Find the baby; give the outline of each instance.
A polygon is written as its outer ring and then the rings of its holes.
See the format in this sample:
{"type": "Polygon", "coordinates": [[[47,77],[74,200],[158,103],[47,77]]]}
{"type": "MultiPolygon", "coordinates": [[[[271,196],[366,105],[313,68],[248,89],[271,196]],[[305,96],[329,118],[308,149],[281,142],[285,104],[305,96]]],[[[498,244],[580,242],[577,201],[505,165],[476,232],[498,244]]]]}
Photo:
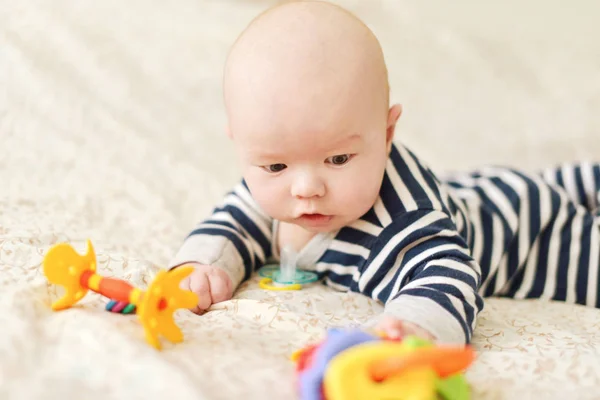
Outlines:
{"type": "Polygon", "coordinates": [[[393,139],[402,106],[390,105],[387,72],[381,47],[372,32],[348,11],[321,1],[292,2],[266,11],[252,22],[235,43],[225,64],[224,93],[229,132],[243,169],[243,179],[211,214],[190,233],[170,265],[194,264],[195,270],[181,285],[199,295],[200,301],[193,311],[200,313],[215,303],[231,299],[236,287],[270,259],[277,260],[283,245],[291,245],[299,254],[299,267],[316,271],[326,284],[338,290],[358,292],[386,304],[377,328],[393,337],[414,334],[443,343],[469,343],[485,296],[552,299],[594,306],[599,306],[598,286],[600,222],[597,212],[600,183],[600,165],[575,165],[531,175],[505,168],[490,168],[441,180],[413,153],[393,139]]]}

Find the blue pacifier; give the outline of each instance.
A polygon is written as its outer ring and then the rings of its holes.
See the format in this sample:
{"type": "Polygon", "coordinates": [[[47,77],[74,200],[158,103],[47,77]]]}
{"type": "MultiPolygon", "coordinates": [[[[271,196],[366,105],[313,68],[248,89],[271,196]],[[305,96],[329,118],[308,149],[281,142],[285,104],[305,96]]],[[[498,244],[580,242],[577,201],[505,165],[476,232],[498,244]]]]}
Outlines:
{"type": "Polygon", "coordinates": [[[302,285],[311,283],[318,280],[318,275],[314,272],[297,269],[297,255],[290,246],[285,246],[281,252],[281,261],[280,266],[271,264],[263,267],[259,270],[259,275],[264,278],[260,280],[259,284],[261,288],[269,290],[300,290],[302,285]]]}

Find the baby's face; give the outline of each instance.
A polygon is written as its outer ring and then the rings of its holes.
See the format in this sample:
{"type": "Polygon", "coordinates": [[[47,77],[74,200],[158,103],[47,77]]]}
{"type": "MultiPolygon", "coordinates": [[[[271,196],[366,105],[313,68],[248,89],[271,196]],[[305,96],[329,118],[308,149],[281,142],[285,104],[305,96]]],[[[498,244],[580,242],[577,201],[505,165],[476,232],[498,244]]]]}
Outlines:
{"type": "Polygon", "coordinates": [[[381,49],[375,37],[363,23],[340,8],[324,2],[293,2],[264,14],[251,24],[235,44],[226,64],[224,86],[229,132],[234,142],[242,164],[244,177],[255,200],[273,218],[300,226],[312,232],[334,231],[357,220],[373,206],[378,196],[386,164],[396,113],[388,111],[389,96],[386,67],[381,49]]]}
{"type": "MultiPolygon", "coordinates": [[[[386,138],[387,116],[385,112],[375,110],[361,98],[350,99],[334,105],[320,102],[311,96],[304,97],[300,92],[298,97],[281,106],[259,109],[256,105],[249,105],[247,112],[233,113],[244,117],[239,121],[233,121],[231,126],[235,129],[234,140],[243,168],[243,174],[254,197],[261,207],[273,218],[298,225],[312,232],[327,232],[336,230],[358,219],[372,207],[378,196],[387,160],[389,142],[386,138]]],[[[324,96],[327,100],[335,97],[324,96]]]]}

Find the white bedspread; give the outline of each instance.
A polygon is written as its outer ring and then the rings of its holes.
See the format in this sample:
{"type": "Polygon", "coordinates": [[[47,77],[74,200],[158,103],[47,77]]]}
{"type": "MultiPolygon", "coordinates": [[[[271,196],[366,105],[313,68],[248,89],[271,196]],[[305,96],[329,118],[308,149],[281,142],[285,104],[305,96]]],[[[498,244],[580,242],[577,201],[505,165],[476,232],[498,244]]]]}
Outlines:
{"type": "MultiPolygon", "coordinates": [[[[105,313],[103,298],[91,293],[73,309],[54,313],[48,307],[57,294],[41,275],[40,263],[49,246],[67,240],[82,252],[88,237],[95,245],[101,274],[120,277],[144,288],[172,255],[186,233],[240,177],[230,144],[223,133],[224,121],[220,91],[221,68],[229,45],[252,16],[273,2],[252,0],[117,1],[0,1],[0,399],[240,399],[293,399],[293,367],[287,358],[292,351],[319,337],[327,327],[360,323],[381,310],[380,306],[361,296],[314,287],[298,292],[264,292],[253,280],[243,285],[233,300],[218,305],[201,317],[179,310],[176,321],[184,329],[185,343],[158,352],[146,345],[137,317],[105,313]]],[[[489,163],[503,163],[530,169],[565,160],[600,157],[600,70],[598,2],[518,1],[491,2],[427,0],[416,2],[389,0],[369,1],[347,0],[338,2],[357,12],[381,38],[389,65],[393,99],[406,105],[397,135],[440,172],[489,163]]],[[[600,310],[545,302],[490,299],[481,317],[474,341],[479,357],[467,374],[477,399],[600,399],[600,310]]]]}

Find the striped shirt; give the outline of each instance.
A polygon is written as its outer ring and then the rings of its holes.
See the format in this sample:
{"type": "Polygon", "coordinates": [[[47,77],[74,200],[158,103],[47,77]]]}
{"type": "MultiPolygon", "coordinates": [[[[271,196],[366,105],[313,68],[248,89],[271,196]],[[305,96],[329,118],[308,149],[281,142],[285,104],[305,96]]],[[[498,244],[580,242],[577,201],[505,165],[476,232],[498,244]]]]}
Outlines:
{"type": "MultiPolygon", "coordinates": [[[[511,169],[491,167],[439,178],[404,145],[393,144],[378,198],[372,208],[358,220],[335,232],[316,235],[299,255],[299,266],[316,271],[326,284],[340,290],[357,292],[381,301],[385,306],[384,313],[421,326],[443,342],[469,343],[485,296],[553,299],[599,307],[598,284],[600,233],[597,211],[600,186],[600,164],[564,165],[535,174],[529,174],[511,169]]],[[[255,270],[278,256],[275,241],[278,223],[263,212],[251,196],[243,180],[229,193],[218,207],[188,235],[171,265],[193,262],[217,266],[229,273],[235,285],[250,277],[255,270]]]]}

